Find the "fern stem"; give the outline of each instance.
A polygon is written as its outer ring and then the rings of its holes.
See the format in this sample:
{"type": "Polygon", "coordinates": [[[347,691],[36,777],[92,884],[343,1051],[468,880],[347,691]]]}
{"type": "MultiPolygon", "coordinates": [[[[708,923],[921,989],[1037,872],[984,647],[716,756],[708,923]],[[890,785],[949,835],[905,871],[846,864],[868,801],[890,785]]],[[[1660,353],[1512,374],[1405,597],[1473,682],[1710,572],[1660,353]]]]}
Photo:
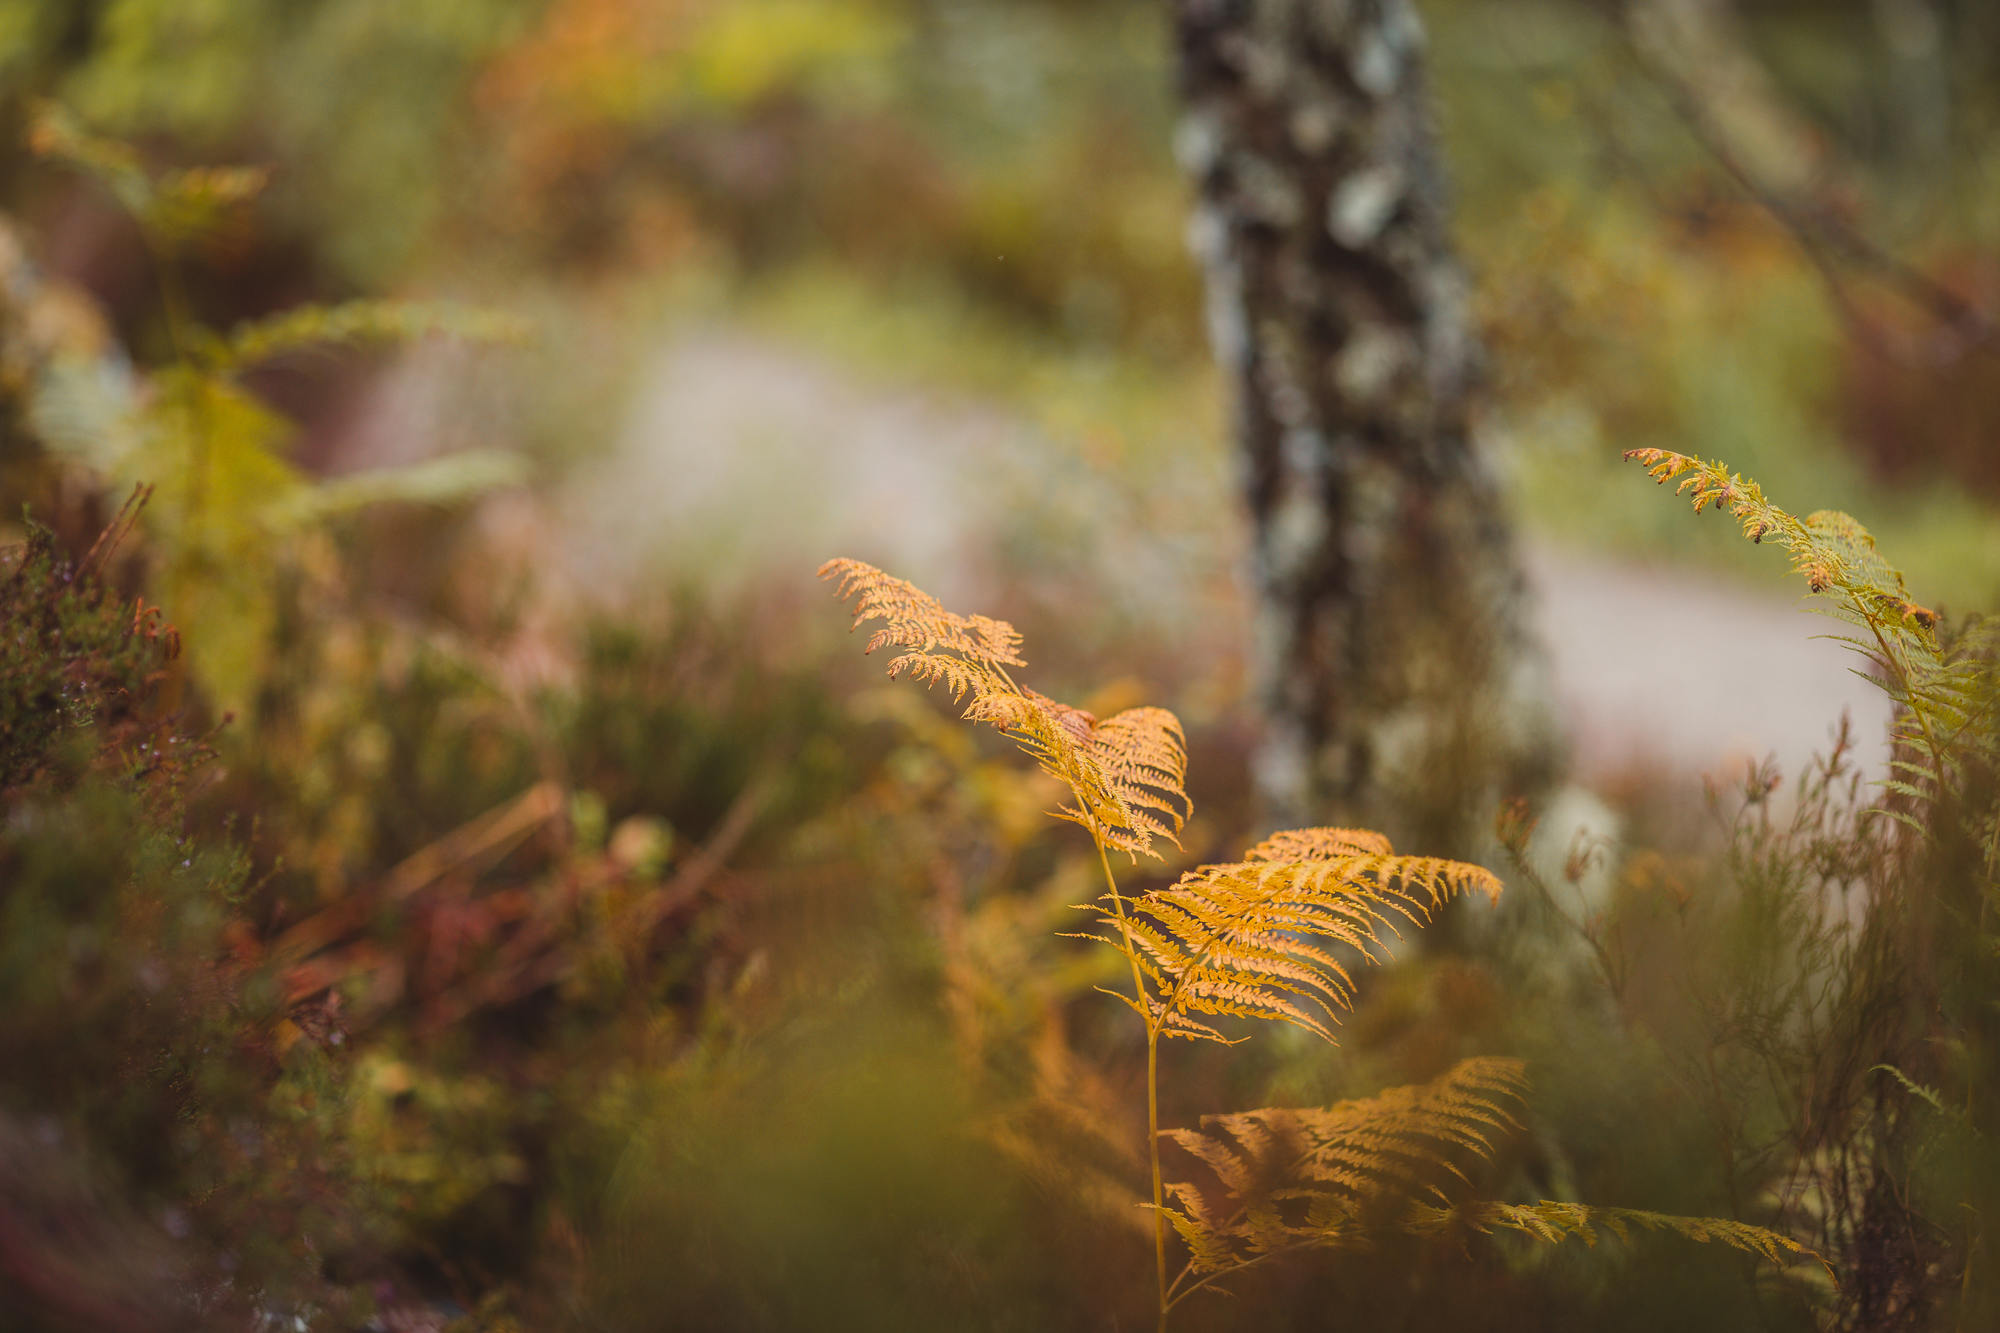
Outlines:
{"type": "Polygon", "coordinates": [[[1158,1053],[1158,1028],[1153,1026],[1148,1034],[1148,1134],[1152,1184],[1156,1259],[1156,1276],[1159,1311],[1158,1333],[1166,1333],[1169,1304],[1167,1298],[1167,1289],[1163,1187],[1159,1148],[1158,1083],[1157,1073],[1158,1053]]]}
{"type": "MultiPolygon", "coordinates": [[[[142,242],[149,256],[161,302],[162,323],[175,368],[185,376],[193,367],[193,359],[188,343],[189,316],[183,283],[170,246],[141,224],[142,242]]],[[[187,435],[189,450],[184,463],[185,493],[175,520],[190,529],[195,525],[203,505],[208,475],[208,434],[200,417],[205,410],[206,399],[183,398],[176,405],[187,435]]]]}
{"type": "Polygon", "coordinates": [[[1230,1277],[1275,1258],[1294,1254],[1312,1247],[1308,1244],[1295,1244],[1273,1248],[1225,1269],[1216,1269],[1195,1278],[1192,1262],[1175,1278],[1168,1306],[1169,1310],[1197,1291],[1210,1286],[1214,1282],[1224,1277],[1230,1277]],[[1188,1282],[1188,1286],[1182,1287],[1182,1282],[1188,1282]]]}
{"type": "MultiPolygon", "coordinates": [[[[1147,1042],[1147,1075],[1148,1149],[1151,1177],[1156,1265],[1156,1280],[1160,1333],[1165,1333],[1168,1309],[1163,1179],[1159,1148],[1158,1081],[1158,1055],[1159,1023],[1148,1014],[1145,1018],[1147,1042]]],[[[1102,836],[1093,829],[1093,834],[1132,972],[1136,1001],[1143,1015],[1147,1010],[1147,996],[1121,893],[1118,889],[1102,836]]]]}

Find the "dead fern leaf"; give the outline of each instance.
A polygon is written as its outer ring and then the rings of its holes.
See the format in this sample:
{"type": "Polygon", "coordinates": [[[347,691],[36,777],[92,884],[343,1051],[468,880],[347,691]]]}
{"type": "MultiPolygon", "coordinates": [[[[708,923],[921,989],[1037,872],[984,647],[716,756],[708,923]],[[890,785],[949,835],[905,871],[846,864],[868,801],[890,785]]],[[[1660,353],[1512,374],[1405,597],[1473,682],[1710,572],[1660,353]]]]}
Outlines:
{"type": "Polygon", "coordinates": [[[1422,927],[1446,901],[1472,890],[1497,898],[1501,882],[1482,867],[1443,859],[1399,856],[1358,848],[1388,845],[1379,836],[1338,829],[1309,829],[1276,834],[1251,851],[1252,860],[1193,869],[1174,884],[1131,899],[1123,920],[1106,895],[1096,931],[1084,933],[1129,957],[1148,981],[1144,1009],[1149,1025],[1162,1035],[1221,1041],[1228,1039],[1207,1020],[1216,1017],[1256,1018],[1292,1024],[1331,1041],[1339,1013],[1352,1007],[1355,985],[1348,963],[1334,952],[1343,945],[1362,963],[1379,964],[1402,926],[1422,927]]]}
{"type": "Polygon", "coordinates": [[[1203,1118],[1201,1130],[1170,1130],[1164,1136],[1202,1163],[1221,1187],[1217,1193],[1184,1181],[1170,1184],[1166,1217],[1190,1255],[1170,1297],[1176,1301],[1220,1276],[1286,1252],[1309,1248],[1357,1246],[1386,1227],[1401,1228],[1414,1199],[1431,1199],[1433,1212],[1446,1212],[1470,1187],[1470,1171],[1494,1156],[1500,1138],[1518,1129],[1526,1078],[1521,1061],[1497,1057],[1474,1057],[1429,1082],[1323,1108],[1270,1108],[1203,1118]]]}
{"type": "Polygon", "coordinates": [[[819,578],[836,580],[836,596],[853,604],[855,627],[875,618],[886,622],[867,643],[865,654],[889,644],[926,654],[943,653],[962,658],[969,664],[991,668],[1026,665],[1018,653],[1022,638],[1011,624],[981,616],[965,617],[946,611],[935,598],[910,584],[861,561],[839,558],[825,562],[818,571],[819,578]]]}
{"type": "Polygon", "coordinates": [[[955,614],[914,585],[855,559],[834,559],[820,566],[819,577],[835,581],[837,596],[853,604],[855,626],[880,621],[864,652],[887,646],[904,650],[887,667],[891,678],[906,675],[927,685],[942,684],[969,720],[983,722],[1005,732],[1068,790],[1072,801],[1051,814],[1086,827],[1106,847],[1133,855],[1155,855],[1154,839],[1176,840],[1192,810],[1185,791],[1186,745],[1181,726],[1171,711],[1136,707],[1104,720],[1017,684],[1007,668],[1024,666],[1019,632],[1005,620],[955,614]]]}
{"type": "Polygon", "coordinates": [[[1169,1186],[1168,1221],[1188,1250],[1188,1261],[1170,1291],[1174,1303],[1219,1278],[1278,1255],[1313,1248],[1363,1248],[1385,1232],[1432,1236],[1469,1228],[1475,1232],[1514,1231],[1551,1244],[1572,1237],[1594,1246],[1601,1232],[1626,1241],[1635,1229],[1648,1229],[1733,1248],[1781,1267],[1803,1258],[1824,1264],[1817,1252],[1772,1230],[1731,1219],[1685,1217],[1634,1209],[1596,1208],[1567,1202],[1503,1203],[1474,1199],[1474,1172],[1495,1157],[1503,1139],[1518,1131],[1528,1086],[1521,1061],[1477,1056],[1459,1063],[1435,1080],[1324,1108],[1270,1108],[1203,1119],[1201,1130],[1171,1130],[1165,1136],[1207,1167],[1220,1191],[1179,1181],[1169,1186]]]}
{"type": "Polygon", "coordinates": [[[1468,1225],[1478,1232],[1513,1231],[1550,1244],[1575,1237],[1594,1248],[1603,1232],[1628,1243],[1635,1228],[1680,1236],[1695,1243],[1723,1245],[1782,1268],[1803,1259],[1818,1264],[1830,1278],[1835,1276],[1829,1263],[1814,1249],[1767,1228],[1726,1218],[1696,1218],[1636,1209],[1599,1207],[1546,1200],[1531,1204],[1512,1204],[1481,1201],[1449,1210],[1415,1209],[1408,1219],[1409,1229],[1420,1234],[1438,1232],[1454,1225],[1468,1225]]]}
{"type": "Polygon", "coordinates": [[[1363,854],[1390,855],[1393,849],[1387,836],[1370,830],[1333,827],[1320,827],[1310,829],[1281,831],[1270,835],[1245,854],[1245,861],[1267,861],[1325,859],[1363,854]]]}
{"type": "MultiPolygon", "coordinates": [[[[1109,847],[1129,853],[1149,852],[1152,837],[1161,837],[1179,847],[1178,837],[1193,809],[1185,791],[1187,756],[1185,736],[1176,715],[1160,707],[1140,707],[1125,710],[1091,727],[1081,741],[1117,800],[1124,827],[1108,826],[1103,829],[1109,847]]],[[[1092,827],[1083,810],[1066,807],[1060,815],[1092,827]]]]}
{"type": "MultiPolygon", "coordinates": [[[[1734,1246],[1780,1262],[1804,1247],[1748,1224],[1554,1204],[1468,1204],[1473,1168],[1493,1158],[1499,1138],[1517,1128],[1525,1080],[1520,1062],[1488,1056],[1464,1061],[1433,1082],[1323,1109],[1270,1108],[1205,1119],[1200,1130],[1158,1132],[1158,1043],[1164,1037],[1230,1041],[1211,1019],[1242,1017],[1289,1023],[1326,1038],[1355,995],[1350,964],[1382,962],[1402,926],[1425,926],[1444,903],[1470,891],[1497,897],[1502,884],[1481,866],[1394,853],[1387,839],[1366,829],[1314,828],[1273,833],[1234,863],[1201,867],[1136,898],[1121,892],[1105,858],[1106,892],[1092,905],[1098,930],[1081,933],[1121,953],[1131,965],[1133,993],[1104,990],[1134,1008],[1146,1025],[1149,1166],[1161,1329],[1172,1306],[1232,1271],[1301,1248],[1364,1244],[1380,1230],[1513,1229],[1553,1240],[1644,1224],[1734,1246]],[[1208,1167],[1221,1191],[1163,1180],[1159,1150],[1164,1137],[1208,1167]],[[1179,1278],[1167,1280],[1168,1228],[1189,1254],[1179,1278]]],[[[1189,815],[1186,742],[1178,720],[1166,710],[1136,707],[1104,720],[1018,685],[1007,668],[1021,666],[1019,633],[1003,621],[957,615],[917,588],[857,560],[833,560],[819,570],[855,608],[855,624],[881,621],[867,648],[897,647],[888,672],[946,686],[966,717],[1004,730],[1067,788],[1073,802],[1052,813],[1090,829],[1099,851],[1152,852],[1155,839],[1176,840],[1189,815]]],[[[1665,480],[1695,468],[1696,502],[1727,504],[1755,538],[1772,531],[1809,543],[1808,526],[1764,503],[1752,484],[1662,455],[1649,461],[1665,480]]],[[[1077,1083],[1065,1043],[1054,1042],[1033,1107],[1061,1109],[1077,1083]]],[[[995,1131],[1022,1160],[1051,1173],[1042,1125],[1001,1117],[995,1131]]],[[[1853,555],[1815,551],[1813,558],[1839,571],[1862,565],[1853,555]]],[[[1105,1178],[1092,1176],[1092,1197],[1108,1197],[1105,1178]]]]}
{"type": "Polygon", "coordinates": [[[1468,1185],[1470,1167],[1495,1155],[1499,1138],[1520,1128],[1519,1114],[1526,1088],[1524,1068],[1518,1059],[1478,1057],[1461,1062],[1430,1083],[1392,1089],[1378,1096],[1320,1108],[1268,1108],[1203,1118],[1201,1130],[1171,1130],[1166,1137],[1212,1170],[1239,1211],[1261,1202],[1296,1204],[1325,1195],[1344,1221],[1379,1220],[1385,1209],[1398,1213],[1414,1198],[1428,1197],[1440,1206],[1450,1206],[1455,1189],[1468,1185]]]}

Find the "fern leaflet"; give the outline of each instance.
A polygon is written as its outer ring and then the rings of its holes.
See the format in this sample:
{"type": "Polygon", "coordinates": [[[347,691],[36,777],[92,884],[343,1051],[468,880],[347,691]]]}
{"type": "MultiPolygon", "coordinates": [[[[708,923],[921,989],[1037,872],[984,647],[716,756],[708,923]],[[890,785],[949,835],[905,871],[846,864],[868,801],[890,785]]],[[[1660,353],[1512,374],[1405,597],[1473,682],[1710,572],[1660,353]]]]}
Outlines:
{"type": "MultiPolygon", "coordinates": [[[[1755,543],[1773,536],[1784,546],[1811,593],[1831,599],[1830,612],[1862,632],[1840,640],[1874,661],[1896,711],[1893,737],[1900,752],[1898,766],[1917,781],[1890,786],[1891,793],[1927,807],[1944,801],[1962,786],[1961,763],[1965,741],[1971,740],[1989,765],[1994,758],[1996,686],[1995,641],[2000,635],[1991,621],[1971,624],[1949,648],[1940,635],[1937,612],[1912,600],[1901,573],[1883,557],[1869,532],[1848,514],[1824,509],[1802,519],[1767,501],[1758,485],[1723,465],[1656,448],[1629,450],[1624,457],[1641,463],[1658,482],[1679,481],[1675,493],[1690,496],[1696,513],[1712,504],[1729,512],[1755,543]]],[[[1989,835],[1988,876],[2000,874],[2000,838],[1989,835]]]]}
{"type": "Polygon", "coordinates": [[[1352,1004],[1355,986],[1348,964],[1333,951],[1343,945],[1365,964],[1385,961],[1387,938],[1399,938],[1398,923],[1421,928],[1446,901],[1470,890],[1497,897],[1502,885],[1491,873],[1478,866],[1443,859],[1392,855],[1381,835],[1337,829],[1309,829],[1277,834],[1255,847],[1244,862],[1199,867],[1175,883],[1131,900],[1123,921],[1114,902],[1099,919],[1100,932],[1085,933],[1129,957],[1150,983],[1141,1003],[1150,1028],[1167,1037],[1228,1041],[1206,1018],[1259,1018],[1292,1024],[1332,1041],[1332,1027],[1352,1004]]]}
{"type": "Polygon", "coordinates": [[[955,614],[914,585],[855,559],[834,559],[820,566],[820,578],[834,580],[838,597],[853,604],[855,626],[882,621],[863,651],[891,647],[903,650],[889,662],[889,677],[909,676],[928,685],[942,683],[968,720],[984,722],[1008,734],[1070,793],[1072,802],[1051,813],[1087,828],[1104,846],[1133,855],[1154,855],[1155,838],[1175,842],[1192,810],[1184,788],[1187,759],[1183,730],[1172,712],[1157,708],[1132,708],[1104,720],[1017,684],[1007,668],[1024,666],[1019,632],[1005,620],[955,614]]]}
{"type": "Polygon", "coordinates": [[[1180,1181],[1169,1185],[1168,1219],[1190,1256],[1169,1291],[1173,1303],[1233,1272],[1281,1255],[1310,1248],[1364,1248],[1386,1231],[1430,1236],[1465,1228],[1484,1234],[1510,1230],[1549,1243],[1575,1237],[1594,1247],[1602,1231],[1626,1241],[1635,1228],[1669,1232],[1697,1242],[1722,1244],[1781,1266],[1802,1258],[1824,1263],[1814,1251],[1775,1231],[1730,1219],[1686,1217],[1635,1209],[1599,1208],[1566,1202],[1506,1203],[1471,1198],[1474,1170],[1495,1158],[1502,1139],[1519,1129],[1527,1088],[1522,1064],[1514,1059],[1475,1056],[1429,1082],[1323,1108],[1270,1108],[1203,1119],[1201,1130],[1172,1130],[1165,1136],[1203,1164],[1221,1187],[1219,1192],[1180,1181]]]}

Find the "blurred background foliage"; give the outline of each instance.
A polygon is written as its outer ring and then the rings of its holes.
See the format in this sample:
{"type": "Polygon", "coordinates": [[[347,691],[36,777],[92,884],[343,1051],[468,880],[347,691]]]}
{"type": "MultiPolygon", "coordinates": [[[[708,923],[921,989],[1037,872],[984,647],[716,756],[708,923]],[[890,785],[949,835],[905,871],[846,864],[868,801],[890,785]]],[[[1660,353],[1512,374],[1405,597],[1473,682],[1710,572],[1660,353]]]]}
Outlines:
{"type": "MultiPolygon", "coordinates": [[[[1028,630],[1043,682],[1100,711],[1161,701],[1190,723],[1197,810],[1185,862],[1224,855],[1250,832],[1234,477],[1185,232],[1165,16],[1148,0],[17,0],[0,8],[0,501],[9,637],[0,656],[0,1201],[7,1328],[192,1328],[284,1319],[330,1328],[1104,1328],[1142,1308],[1147,1254],[1133,1216],[1134,1052],[1092,993],[1094,961],[1051,938],[1093,867],[1039,820],[1051,793],[916,698],[861,691],[804,573],[838,541],[939,558],[935,589],[1028,630]],[[155,487],[133,534],[85,558],[133,484],[155,487]]],[[[1978,610],[2000,595],[2000,391],[1990,321],[2000,306],[2000,15],[1980,0],[1740,0],[1728,31],[1761,73],[1750,95],[1689,119],[1690,76],[1626,5],[1430,0],[1431,77],[1491,361],[1487,427],[1530,535],[1587,552],[1764,572],[1733,532],[1698,530],[1615,462],[1643,444],[1725,456],[1793,508],[1859,512],[1933,606],[1978,610]]],[[[1502,1178],[1558,1198],[1759,1217],[1793,1096],[1782,1080],[1713,1077],[1719,1012],[1742,1060],[1777,1059],[1745,979],[1807,927],[1754,913],[1759,823],[1710,819],[1685,782],[1623,791],[1626,842],[1555,885],[1599,886],[1595,931],[1629,932],[1629,988],[1580,981],[1576,958],[1449,950],[1408,960],[1370,993],[1338,1056],[1277,1038],[1188,1073],[1170,1124],[1222,1106],[1367,1094],[1488,1048],[1531,1056],[1542,1116],[1502,1178]]],[[[1422,1250],[1281,1274],[1188,1326],[1310,1328],[1332,1301],[1392,1327],[1809,1327],[1830,1305],[1824,1289],[1662,1244],[1611,1251],[1422,1250]]],[[[1925,1169],[1992,1171],[1972,1131],[1941,1137],[1925,1169]]]]}

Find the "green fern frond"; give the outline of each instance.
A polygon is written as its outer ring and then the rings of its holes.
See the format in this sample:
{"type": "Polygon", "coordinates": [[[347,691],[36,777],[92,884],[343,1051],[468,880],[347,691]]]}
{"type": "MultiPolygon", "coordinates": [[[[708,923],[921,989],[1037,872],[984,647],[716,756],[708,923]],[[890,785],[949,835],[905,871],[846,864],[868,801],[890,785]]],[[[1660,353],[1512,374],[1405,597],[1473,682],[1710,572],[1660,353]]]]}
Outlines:
{"type": "Polygon", "coordinates": [[[519,317],[483,308],[408,301],[362,300],[329,306],[309,305],[238,325],[226,338],[209,348],[209,357],[217,370],[234,370],[305,351],[331,347],[391,344],[439,334],[482,343],[522,343],[530,334],[530,325],[519,317]]]}
{"type": "Polygon", "coordinates": [[[1388,940],[1400,937],[1399,926],[1422,927],[1446,901],[1471,891],[1497,898],[1501,882],[1482,867],[1436,858],[1408,857],[1355,849],[1387,842],[1340,829],[1310,829],[1275,835],[1251,851],[1262,858],[1196,868],[1173,884],[1131,900],[1122,920],[1117,904],[1104,903],[1095,937],[1130,958],[1151,984],[1146,997],[1152,1025],[1161,1035],[1220,1041],[1222,1035],[1205,1017],[1258,1018],[1297,1026],[1331,1041],[1338,1014],[1352,1007],[1355,980],[1334,949],[1343,945],[1365,964],[1385,961],[1388,940]]]}
{"type": "Polygon", "coordinates": [[[1910,600],[1902,575],[1882,557],[1872,536],[1859,522],[1841,511],[1819,510],[1802,519],[1767,501],[1757,483],[1731,471],[1722,462],[1708,462],[1668,450],[1649,448],[1626,451],[1626,459],[1640,462],[1660,484],[1679,479],[1675,493],[1690,496],[1697,514],[1712,503],[1737,518],[1746,536],[1758,543],[1773,537],[1788,551],[1794,567],[1815,594],[1838,593],[1846,600],[1849,620],[1872,628],[1881,617],[1903,623],[1913,630],[1929,631],[1936,623],[1936,614],[1910,600]]]}
{"type": "Polygon", "coordinates": [[[1993,715],[2000,698],[1990,646],[1997,633],[1991,621],[1973,624],[1950,649],[1940,637],[1938,614],[1912,599],[1902,574],[1883,556],[1869,531],[1845,513],[1823,509],[1801,519],[1768,502],[1757,485],[1717,462],[1707,462],[1670,451],[1650,448],[1626,452],[1661,483],[1678,480],[1677,493],[1691,496],[1697,512],[1711,503],[1729,511],[1754,541],[1775,536],[1784,546],[1811,593],[1828,598],[1828,611],[1859,630],[1854,635],[1832,636],[1869,658],[1877,669],[1866,676],[1885,691],[1897,711],[1893,734],[1901,760],[1919,760],[1924,769],[1902,768],[1914,781],[1888,787],[1894,794],[1930,807],[1964,782],[1968,742],[1984,766],[1994,762],[1993,715]]]}
{"type": "Polygon", "coordinates": [[[90,134],[68,110],[55,102],[41,101],[31,105],[27,144],[37,156],[65,164],[99,181],[136,220],[151,243],[166,251],[211,235],[265,189],[271,173],[263,167],[204,167],[165,171],[155,177],[146,170],[137,152],[128,144],[90,134]]]}
{"type": "Polygon", "coordinates": [[[280,514],[284,522],[309,523],[383,503],[444,505],[524,482],[530,476],[526,462],[518,456],[495,450],[467,450],[412,464],[369,469],[326,480],[296,493],[280,514]]]}
{"type": "Polygon", "coordinates": [[[149,204],[139,215],[140,223],[157,243],[171,248],[210,238],[245,219],[247,207],[264,192],[271,174],[268,168],[255,166],[205,167],[164,172],[154,183],[149,204]]]}
{"type": "Polygon", "coordinates": [[[40,99],[30,105],[26,140],[30,151],[38,157],[66,165],[97,179],[134,215],[142,214],[151,202],[153,187],[136,150],[126,143],[89,134],[72,113],[58,103],[40,99]]]}
{"type": "Polygon", "coordinates": [[[1963,1115],[1948,1108],[1938,1090],[1915,1080],[1895,1066],[1886,1063],[1873,1066],[1869,1072],[1885,1072],[1897,1081],[1905,1091],[1923,1101],[1939,1114],[1952,1119],[1963,1121],[1963,1115]]]}

